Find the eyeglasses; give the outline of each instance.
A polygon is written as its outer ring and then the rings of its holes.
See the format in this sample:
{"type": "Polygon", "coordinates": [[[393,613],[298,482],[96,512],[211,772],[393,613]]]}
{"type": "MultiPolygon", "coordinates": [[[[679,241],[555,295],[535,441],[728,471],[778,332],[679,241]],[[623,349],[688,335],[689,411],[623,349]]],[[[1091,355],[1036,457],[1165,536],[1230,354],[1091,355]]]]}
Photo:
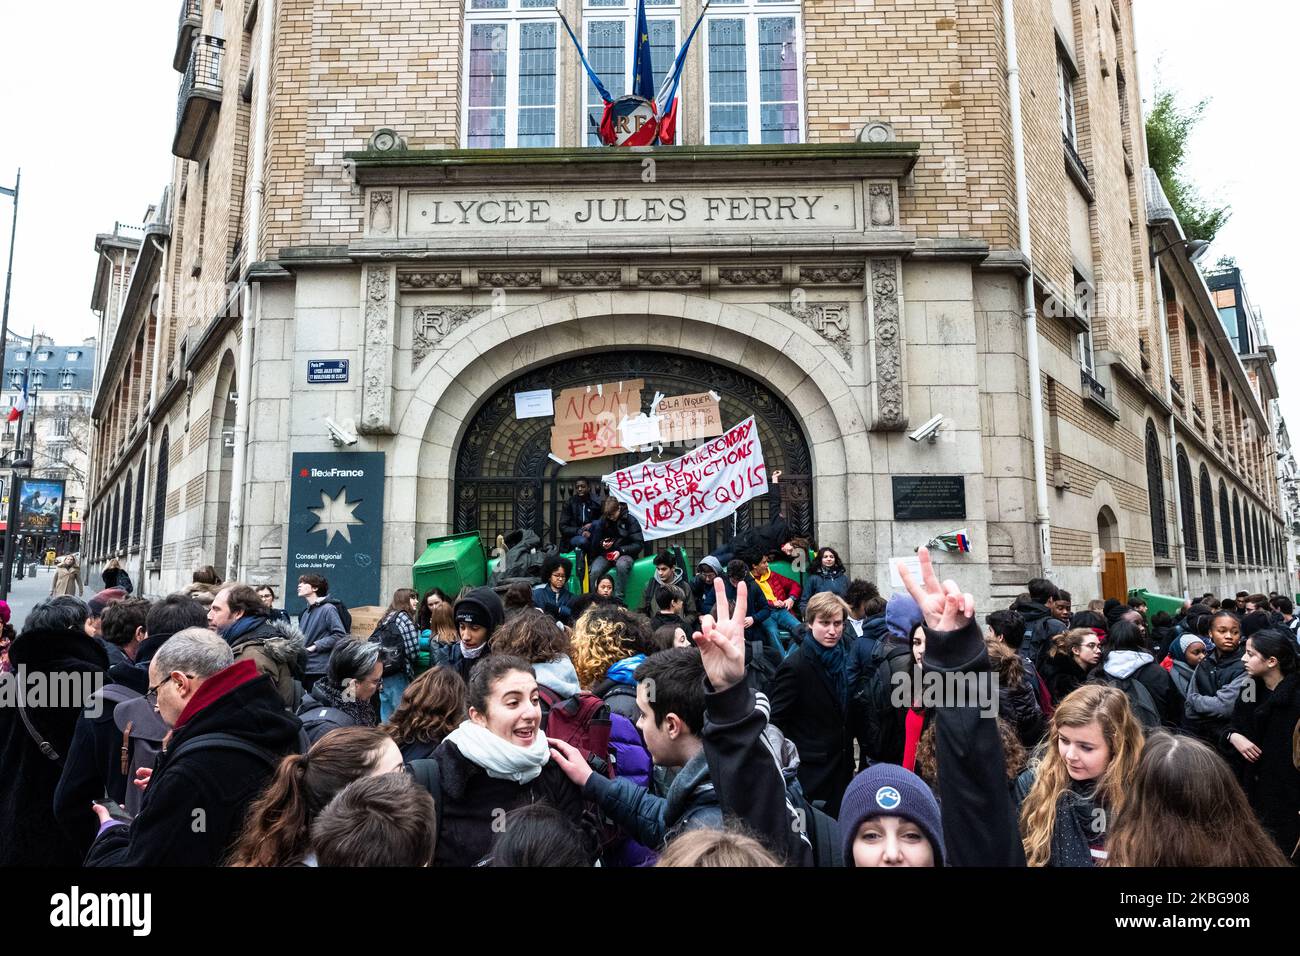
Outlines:
{"type": "MultiPolygon", "coordinates": [[[[144,698],[153,706],[156,707],[158,702],[158,691],[172,679],[170,674],[156,685],[149,687],[148,691],[144,698]]],[[[194,679],[194,675],[184,674],[189,679],[194,679]]]]}

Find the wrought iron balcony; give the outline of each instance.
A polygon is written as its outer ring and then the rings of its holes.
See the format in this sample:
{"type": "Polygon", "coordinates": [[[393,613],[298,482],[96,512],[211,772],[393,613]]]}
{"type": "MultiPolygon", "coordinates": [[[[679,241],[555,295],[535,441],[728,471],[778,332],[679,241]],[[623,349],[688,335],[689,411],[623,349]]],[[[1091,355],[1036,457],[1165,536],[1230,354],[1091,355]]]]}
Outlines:
{"type": "Polygon", "coordinates": [[[1081,378],[1081,385],[1084,390],[1085,395],[1090,395],[1100,402],[1107,403],[1107,389],[1091,374],[1085,369],[1081,368],[1080,372],[1081,378]]]}
{"type": "Polygon", "coordinates": [[[222,39],[204,35],[195,41],[181,86],[178,99],[177,126],[172,149],[173,154],[184,159],[198,159],[214,131],[222,94],[221,68],[224,46],[222,39]]]}
{"type": "Polygon", "coordinates": [[[173,61],[173,67],[178,72],[184,72],[189,60],[193,40],[202,23],[202,11],[201,0],[181,0],[181,5],[176,45],[173,61]]]}

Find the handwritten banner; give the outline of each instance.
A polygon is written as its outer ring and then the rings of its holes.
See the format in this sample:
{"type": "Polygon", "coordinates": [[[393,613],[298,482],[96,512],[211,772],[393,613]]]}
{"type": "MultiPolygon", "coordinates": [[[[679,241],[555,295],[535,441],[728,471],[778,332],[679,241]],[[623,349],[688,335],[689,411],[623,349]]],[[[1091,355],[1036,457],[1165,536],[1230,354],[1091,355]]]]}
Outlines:
{"type": "Polygon", "coordinates": [[[641,390],[644,384],[642,379],[561,390],[554,404],[554,422],[551,432],[551,454],[562,461],[569,462],[620,454],[630,450],[622,445],[619,427],[624,418],[637,416],[641,409],[641,390]]]}
{"type": "Polygon", "coordinates": [[[666,397],[655,407],[655,413],[659,416],[660,440],[665,444],[677,444],[693,439],[712,437],[724,434],[721,418],[718,399],[706,392],[666,397]]]}
{"type": "Polygon", "coordinates": [[[657,463],[650,460],[606,475],[602,478],[613,496],[628,505],[629,510],[641,523],[645,539],[652,540],[671,536],[729,516],[748,500],[768,492],[767,474],[755,421],[751,416],[716,438],[671,461],[657,463]]]}

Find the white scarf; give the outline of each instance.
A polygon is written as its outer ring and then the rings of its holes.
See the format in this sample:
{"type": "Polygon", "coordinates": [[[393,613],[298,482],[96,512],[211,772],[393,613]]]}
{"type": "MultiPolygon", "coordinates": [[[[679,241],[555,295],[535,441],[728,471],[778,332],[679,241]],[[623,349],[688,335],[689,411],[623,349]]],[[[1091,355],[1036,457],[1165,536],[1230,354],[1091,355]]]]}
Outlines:
{"type": "Polygon", "coordinates": [[[453,743],[465,758],[482,767],[490,777],[511,780],[519,784],[529,783],[540,775],[542,768],[550,759],[550,747],[539,726],[531,747],[521,747],[497,736],[485,727],[467,719],[444,739],[453,743]]]}
{"type": "Polygon", "coordinates": [[[476,647],[472,648],[468,647],[462,639],[460,645],[463,657],[468,660],[473,660],[479,658],[484,652],[488,646],[486,641],[476,647]]]}

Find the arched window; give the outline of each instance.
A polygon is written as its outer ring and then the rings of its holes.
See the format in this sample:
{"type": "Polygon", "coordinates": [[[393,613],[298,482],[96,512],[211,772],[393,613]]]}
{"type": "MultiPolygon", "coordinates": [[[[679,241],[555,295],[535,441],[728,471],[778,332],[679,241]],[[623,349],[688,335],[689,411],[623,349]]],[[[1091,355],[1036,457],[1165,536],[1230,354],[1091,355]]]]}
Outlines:
{"type": "Polygon", "coordinates": [[[169,447],[169,431],[164,428],[157,451],[155,470],[155,487],[153,505],[153,514],[150,545],[151,561],[161,561],[167,490],[169,447]]]}
{"type": "Polygon", "coordinates": [[[1220,479],[1219,488],[1219,506],[1224,555],[1224,559],[1227,564],[1234,564],[1236,560],[1233,542],[1230,503],[1225,480],[1220,479]]]}
{"type": "Polygon", "coordinates": [[[142,467],[138,475],[132,527],[133,534],[131,540],[132,546],[138,548],[141,543],[143,527],[143,511],[146,480],[144,472],[142,467]]]}
{"type": "Polygon", "coordinates": [[[1184,446],[1179,445],[1177,449],[1177,469],[1184,548],[1187,560],[1199,561],[1199,552],[1195,510],[1195,490],[1193,486],[1191,471],[1184,446]]]}
{"type": "Polygon", "coordinates": [[[1207,467],[1203,464],[1200,470],[1200,492],[1202,512],[1202,528],[1205,544],[1205,554],[1207,562],[1218,562],[1219,557],[1214,518],[1214,494],[1213,487],[1207,467]]]}
{"type": "Polygon", "coordinates": [[[113,496],[112,512],[110,520],[108,547],[109,552],[115,554],[120,542],[119,530],[120,526],[120,488],[113,496]]]}
{"type": "Polygon", "coordinates": [[[1246,549],[1249,564],[1253,566],[1258,564],[1256,541],[1253,532],[1253,512],[1248,500],[1243,510],[1246,549]]]}
{"type": "Polygon", "coordinates": [[[1152,421],[1148,419],[1146,431],[1146,458],[1149,504],[1152,528],[1153,551],[1156,557],[1168,557],[1169,553],[1162,465],[1159,443],[1155,427],[1152,421]]]}
{"type": "Polygon", "coordinates": [[[1253,505],[1251,508],[1251,528],[1254,539],[1254,547],[1255,563],[1258,567],[1264,564],[1260,531],[1260,524],[1258,512],[1253,505]]]}
{"type": "Polygon", "coordinates": [[[1245,537],[1243,533],[1242,516],[1239,495],[1234,490],[1233,495],[1233,518],[1235,535],[1237,562],[1243,565],[1247,563],[1247,555],[1245,543],[1245,537]]]}
{"type": "Polygon", "coordinates": [[[118,543],[120,549],[129,545],[131,533],[131,508],[133,501],[133,485],[132,476],[129,469],[126,473],[123,487],[120,530],[118,543]]]}

